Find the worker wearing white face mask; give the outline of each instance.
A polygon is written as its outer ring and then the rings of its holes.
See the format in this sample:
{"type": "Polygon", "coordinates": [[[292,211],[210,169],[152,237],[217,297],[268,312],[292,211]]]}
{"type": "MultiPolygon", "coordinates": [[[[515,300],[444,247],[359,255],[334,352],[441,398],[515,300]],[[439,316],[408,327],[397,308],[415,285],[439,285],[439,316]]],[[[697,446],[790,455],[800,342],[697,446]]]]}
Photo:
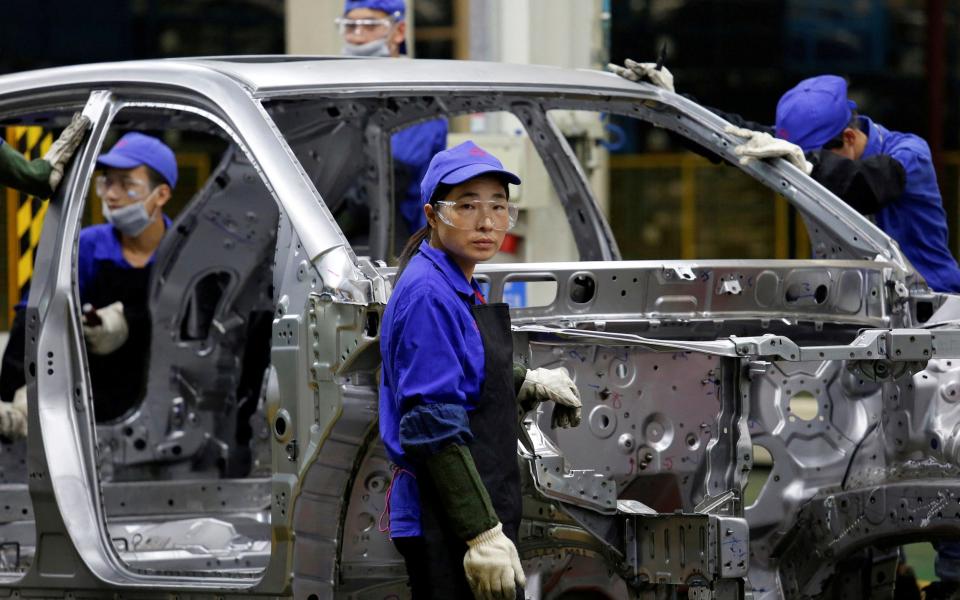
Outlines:
{"type": "Polygon", "coordinates": [[[342,53],[349,56],[397,57],[404,53],[405,34],[406,29],[404,0],[346,0],[342,17],[335,20],[344,42],[342,53]]]}
{"type": "Polygon", "coordinates": [[[102,422],[120,416],[129,408],[136,405],[143,394],[150,342],[150,320],[147,303],[149,277],[155,253],[171,223],[161,210],[171,197],[178,176],[174,152],[159,139],[136,132],[124,135],[109,151],[98,158],[97,165],[105,170],[95,178],[95,189],[108,224],[92,226],[81,230],[78,253],[78,283],[80,299],[85,308],[83,328],[88,350],[96,418],[102,422]]]}
{"type": "MultiPolygon", "coordinates": [[[[80,233],[77,257],[77,280],[83,312],[83,330],[90,370],[96,421],[101,422],[116,419],[138,404],[144,393],[150,343],[150,318],[148,308],[148,284],[155,253],[170,225],[162,210],[171,197],[178,173],[174,152],[159,139],[132,131],[123,136],[109,151],[98,158],[97,166],[103,170],[94,178],[94,188],[108,223],[84,228],[80,233]]],[[[17,384],[3,388],[18,390],[10,401],[23,396],[23,343],[10,343],[3,359],[3,380],[17,384]]],[[[23,310],[17,310],[11,332],[11,342],[23,338],[24,326],[23,310]]],[[[4,422],[0,421],[0,434],[4,434],[4,422]]]]}

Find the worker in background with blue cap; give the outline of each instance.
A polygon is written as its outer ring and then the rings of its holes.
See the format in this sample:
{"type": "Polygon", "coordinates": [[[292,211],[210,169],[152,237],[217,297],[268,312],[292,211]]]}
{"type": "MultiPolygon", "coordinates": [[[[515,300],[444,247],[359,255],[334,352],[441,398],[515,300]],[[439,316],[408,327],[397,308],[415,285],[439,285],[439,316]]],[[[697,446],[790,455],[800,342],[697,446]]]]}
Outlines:
{"type": "Polygon", "coordinates": [[[877,195],[879,201],[870,212],[879,227],[897,241],[906,256],[934,291],[960,293],[960,269],[948,246],[949,235],[946,218],[929,147],[923,139],[913,134],[891,131],[856,112],[856,104],[847,98],[847,81],[831,74],[803,80],[782,96],[777,106],[775,132],[778,138],[792,142],[808,153],[823,149],[859,164],[860,169],[874,171],[863,181],[885,192],[877,195]]]}
{"type": "Polygon", "coordinates": [[[342,53],[348,56],[397,57],[404,53],[406,28],[404,0],[346,0],[342,17],[335,20],[344,41],[342,53]]]}
{"type": "MultiPolygon", "coordinates": [[[[782,96],[777,105],[775,131],[776,138],[794,143],[816,159],[831,155],[843,157],[839,169],[828,170],[820,180],[829,190],[841,185],[870,186],[874,189],[863,196],[876,198],[874,205],[856,208],[873,217],[877,225],[897,242],[906,256],[934,291],[960,293],[960,269],[948,246],[949,235],[945,213],[928,144],[917,135],[892,131],[857,113],[857,103],[848,99],[846,79],[833,75],[822,75],[803,80],[782,96]]],[[[960,589],[960,542],[934,542],[937,552],[935,571],[940,580],[924,589],[926,599],[947,598],[960,589]]],[[[763,134],[746,132],[749,141],[761,139],[763,134]]]]}
{"type": "Polygon", "coordinates": [[[411,237],[401,255],[395,286],[384,314],[381,335],[382,369],[379,404],[381,438],[395,467],[385,509],[392,541],[404,557],[414,600],[444,599],[513,600],[523,598],[524,572],[515,546],[521,517],[520,475],[517,457],[519,416],[545,401],[554,401],[552,424],[559,427],[576,426],[580,421],[581,403],[578,390],[565,369],[527,369],[513,365],[513,341],[507,304],[488,304],[473,276],[476,265],[496,255],[508,230],[516,224],[517,206],[509,201],[509,184],[519,185],[520,179],[486,151],[469,141],[434,156],[421,185],[421,206],[428,224],[411,237]]]}
{"type": "MultiPolygon", "coordinates": [[[[897,242],[907,258],[934,291],[960,293],[960,269],[948,246],[949,235],[946,218],[929,147],[923,139],[913,134],[890,131],[857,112],[855,103],[847,98],[847,80],[834,75],[822,75],[803,80],[782,96],[777,105],[775,126],[771,128],[716,109],[709,109],[736,125],[726,130],[746,140],[734,149],[743,161],[780,157],[792,162],[858,211],[873,218],[878,226],[897,242]]],[[[628,61],[625,68],[610,64],[611,71],[632,80],[645,80],[673,92],[673,75],[661,65],[628,61]]]]}
{"type": "MultiPolygon", "coordinates": [[[[400,240],[425,225],[425,219],[419,197],[419,186],[431,157],[446,147],[448,128],[447,121],[442,118],[428,121],[405,128],[394,134],[391,139],[391,148],[395,172],[394,183],[396,202],[400,216],[407,229],[406,234],[397,236],[400,240]]],[[[397,58],[405,54],[406,10],[404,0],[345,0],[344,13],[336,22],[344,42],[342,53],[349,56],[373,56],[397,58]]]]}
{"type": "MultiPolygon", "coordinates": [[[[159,139],[135,131],[122,136],[110,150],[98,158],[97,165],[103,170],[94,178],[94,188],[108,223],[84,228],[80,231],[77,255],[77,282],[83,313],[82,327],[87,348],[96,419],[100,422],[115,420],[137,404],[144,394],[150,342],[150,318],[148,308],[148,283],[155,254],[171,222],[162,212],[177,182],[178,171],[174,152],[159,139]]],[[[23,366],[25,322],[21,303],[16,312],[0,375],[0,394],[25,397],[23,366]]]]}

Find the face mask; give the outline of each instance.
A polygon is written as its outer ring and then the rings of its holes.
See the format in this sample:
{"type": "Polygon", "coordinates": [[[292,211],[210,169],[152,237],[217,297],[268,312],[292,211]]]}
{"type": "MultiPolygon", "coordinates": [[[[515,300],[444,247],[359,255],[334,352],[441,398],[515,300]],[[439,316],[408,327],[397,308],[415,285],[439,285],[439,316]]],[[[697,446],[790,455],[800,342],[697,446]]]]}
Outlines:
{"type": "Polygon", "coordinates": [[[342,54],[348,56],[383,57],[390,57],[391,53],[387,42],[387,38],[383,38],[362,44],[344,44],[342,50],[342,54]]]}
{"type": "Polygon", "coordinates": [[[130,237],[135,237],[141,234],[151,223],[153,219],[147,212],[145,205],[150,196],[149,195],[143,201],[119,208],[111,210],[105,202],[102,203],[102,210],[104,215],[108,222],[120,231],[121,233],[130,237]]]}

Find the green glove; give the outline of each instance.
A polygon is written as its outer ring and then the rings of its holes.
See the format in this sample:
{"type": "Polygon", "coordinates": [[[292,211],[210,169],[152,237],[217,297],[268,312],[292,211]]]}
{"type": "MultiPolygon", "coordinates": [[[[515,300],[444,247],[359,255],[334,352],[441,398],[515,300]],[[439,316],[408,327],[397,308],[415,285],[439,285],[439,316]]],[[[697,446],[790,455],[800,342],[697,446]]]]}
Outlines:
{"type": "Polygon", "coordinates": [[[469,449],[461,445],[453,444],[427,459],[426,464],[431,478],[440,497],[440,502],[452,525],[456,535],[464,541],[471,540],[480,534],[495,527],[499,522],[488,493],[480,477],[469,449]]]}
{"type": "Polygon", "coordinates": [[[488,493],[478,473],[471,454],[465,446],[453,444],[426,460],[426,464],[443,508],[453,527],[455,535],[466,542],[468,549],[463,558],[464,572],[474,596],[479,600],[511,600],[516,597],[516,589],[525,585],[525,575],[515,545],[502,531],[502,526],[494,510],[488,493]]]}
{"type": "Polygon", "coordinates": [[[52,192],[49,181],[52,170],[51,164],[45,160],[39,159],[29,161],[7,143],[2,143],[0,147],[0,185],[7,186],[28,194],[42,198],[48,198],[52,192]]]}

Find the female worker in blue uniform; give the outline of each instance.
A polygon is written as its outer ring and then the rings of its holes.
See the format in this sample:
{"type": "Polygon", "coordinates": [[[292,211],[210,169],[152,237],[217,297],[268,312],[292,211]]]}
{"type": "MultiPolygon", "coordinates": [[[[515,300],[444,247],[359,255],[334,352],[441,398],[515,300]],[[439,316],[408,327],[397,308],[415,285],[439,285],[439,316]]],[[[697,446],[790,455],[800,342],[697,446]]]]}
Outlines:
{"type": "Polygon", "coordinates": [[[517,456],[518,406],[527,411],[540,401],[554,400],[554,424],[567,426],[579,424],[580,399],[576,388],[564,369],[524,369],[515,367],[508,305],[487,303],[472,275],[477,264],[493,257],[516,220],[517,206],[509,202],[509,184],[520,184],[520,178],[504,169],[500,161],[469,141],[433,157],[420,188],[426,225],[411,238],[401,257],[395,289],[385,312],[381,336],[380,433],[395,468],[388,501],[391,537],[405,559],[414,599],[521,598],[525,579],[516,548],[521,511],[520,482],[517,456]]]}

